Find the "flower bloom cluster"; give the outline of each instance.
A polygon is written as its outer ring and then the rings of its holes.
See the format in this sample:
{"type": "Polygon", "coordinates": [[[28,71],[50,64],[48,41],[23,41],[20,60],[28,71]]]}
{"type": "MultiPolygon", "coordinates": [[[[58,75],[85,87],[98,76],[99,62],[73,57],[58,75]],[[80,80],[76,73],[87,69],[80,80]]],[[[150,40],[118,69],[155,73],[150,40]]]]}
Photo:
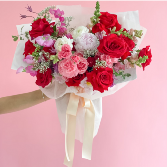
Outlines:
{"type": "MultiPolygon", "coordinates": [[[[91,23],[86,26],[81,25],[81,26],[75,28],[72,32],[68,30],[69,23],[66,22],[67,19],[63,17],[64,12],[59,9],[55,10],[53,6],[46,9],[44,13],[39,13],[37,18],[32,23],[32,29],[25,36],[29,35],[31,38],[26,41],[23,55],[25,56],[23,60],[27,65],[27,68],[21,67],[17,70],[17,73],[26,72],[33,76],[37,77],[36,84],[44,88],[51,83],[53,79],[62,84],[66,84],[68,86],[75,86],[79,92],[94,90],[102,93],[112,87],[117,76],[128,77],[131,75],[123,72],[127,69],[138,66],[143,68],[143,71],[151,62],[152,56],[150,46],[146,46],[145,48],[136,50],[137,38],[141,38],[142,34],[142,30],[126,29],[118,22],[117,15],[106,12],[98,12],[100,11],[98,3],[96,5],[96,10],[91,18],[91,23]],[[50,14],[59,20],[60,25],[55,22],[50,22],[46,19],[50,14]],[[43,16],[43,14],[47,14],[47,16],[43,16]]],[[[33,11],[31,7],[26,8],[31,12],[33,11]]],[[[19,37],[13,36],[15,41],[19,37]]]]}

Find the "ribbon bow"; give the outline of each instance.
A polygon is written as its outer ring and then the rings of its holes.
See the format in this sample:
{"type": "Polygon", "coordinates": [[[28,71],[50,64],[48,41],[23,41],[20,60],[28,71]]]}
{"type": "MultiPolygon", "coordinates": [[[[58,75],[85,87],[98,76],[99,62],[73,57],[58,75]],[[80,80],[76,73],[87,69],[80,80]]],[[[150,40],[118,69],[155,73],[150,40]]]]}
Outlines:
{"type": "Polygon", "coordinates": [[[74,155],[75,136],[76,122],[76,117],[78,108],[79,100],[82,100],[82,105],[85,109],[85,122],[84,133],[82,151],[82,158],[84,158],[90,160],[91,160],[92,146],[93,141],[94,125],[95,113],[93,105],[91,101],[82,97],[78,96],[71,92],[69,102],[67,107],[66,116],[66,123],[65,142],[65,150],[66,156],[64,161],[64,165],[69,166],[67,167],[72,167],[74,155]]]}

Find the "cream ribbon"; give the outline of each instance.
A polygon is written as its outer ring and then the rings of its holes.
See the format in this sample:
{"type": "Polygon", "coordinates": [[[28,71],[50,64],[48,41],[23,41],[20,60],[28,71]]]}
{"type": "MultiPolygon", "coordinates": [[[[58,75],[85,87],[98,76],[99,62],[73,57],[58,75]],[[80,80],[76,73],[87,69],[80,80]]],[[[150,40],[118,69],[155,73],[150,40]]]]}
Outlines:
{"type": "Polygon", "coordinates": [[[71,92],[69,102],[67,107],[66,116],[66,123],[65,142],[65,150],[66,156],[64,161],[64,165],[69,166],[67,167],[72,167],[74,155],[75,137],[76,122],[76,118],[79,102],[79,100],[82,100],[82,105],[85,109],[85,122],[84,133],[82,151],[82,158],[84,158],[90,160],[91,160],[92,146],[93,141],[94,125],[95,113],[93,105],[91,101],[82,97],[78,96],[71,92]]]}

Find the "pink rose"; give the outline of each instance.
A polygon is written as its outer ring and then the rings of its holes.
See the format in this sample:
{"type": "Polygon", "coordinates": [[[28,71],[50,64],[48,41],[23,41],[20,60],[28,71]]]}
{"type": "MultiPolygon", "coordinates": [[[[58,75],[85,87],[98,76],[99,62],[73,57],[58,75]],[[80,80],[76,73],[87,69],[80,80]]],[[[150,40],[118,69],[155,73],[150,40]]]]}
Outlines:
{"type": "Polygon", "coordinates": [[[70,59],[63,59],[63,60],[59,62],[58,66],[58,70],[60,74],[64,77],[70,78],[74,77],[78,75],[78,71],[76,63],[75,65],[74,62],[70,59]]]}
{"type": "Polygon", "coordinates": [[[79,74],[81,74],[85,73],[88,67],[88,63],[86,59],[82,57],[80,57],[80,61],[77,65],[79,72],[79,74]]]}
{"type": "Polygon", "coordinates": [[[66,59],[70,58],[71,54],[72,55],[71,51],[71,47],[67,44],[64,44],[61,49],[61,50],[58,54],[58,58],[61,59],[66,58],[66,59]]]}
{"type": "Polygon", "coordinates": [[[112,68],[113,64],[113,63],[117,63],[118,62],[118,58],[112,58],[108,55],[104,55],[104,54],[100,56],[101,60],[106,61],[107,66],[111,68],[112,68]]]}
{"type": "Polygon", "coordinates": [[[80,57],[76,55],[72,55],[74,56],[71,56],[71,58],[74,62],[74,63],[78,64],[80,59],[80,57]]]}

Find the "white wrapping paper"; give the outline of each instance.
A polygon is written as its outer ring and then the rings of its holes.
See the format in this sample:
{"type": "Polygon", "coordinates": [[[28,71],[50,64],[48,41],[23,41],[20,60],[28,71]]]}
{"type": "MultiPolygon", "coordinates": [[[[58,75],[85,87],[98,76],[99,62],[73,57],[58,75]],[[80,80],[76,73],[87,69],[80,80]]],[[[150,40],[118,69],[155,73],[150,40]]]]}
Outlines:
{"type": "MultiPolygon", "coordinates": [[[[52,84],[50,84],[44,88],[39,87],[44,94],[50,98],[55,99],[56,103],[57,111],[61,127],[62,132],[65,133],[66,123],[66,111],[69,99],[70,93],[74,93],[79,96],[92,100],[93,105],[95,110],[94,135],[96,137],[99,127],[102,116],[102,97],[113,94],[123,87],[127,84],[132,80],[136,79],[136,68],[126,69],[124,73],[129,73],[132,75],[124,80],[120,76],[114,81],[115,85],[108,90],[103,93],[90,91],[89,93],[77,93],[77,90],[73,87],[69,87],[65,84],[59,84],[57,81],[53,80],[52,84]]],[[[59,5],[55,7],[65,12],[65,17],[69,16],[73,16],[74,18],[72,22],[70,22],[70,27],[75,28],[82,25],[85,26],[90,22],[90,17],[93,17],[94,8],[86,8],[79,5],[75,6],[59,6],[59,5]]],[[[117,14],[119,23],[128,30],[131,28],[139,30],[143,30],[143,35],[141,39],[138,38],[138,42],[137,47],[138,48],[146,33],[146,29],[140,25],[139,20],[139,15],[138,11],[129,11],[127,12],[114,13],[112,14],[117,14]]],[[[19,41],[15,52],[13,60],[11,69],[16,70],[21,66],[25,67],[28,65],[23,62],[24,55],[23,54],[26,40],[28,39],[24,38],[24,40],[19,41]]],[[[75,138],[80,141],[83,142],[84,122],[84,116],[85,112],[83,107],[79,103],[76,120],[76,134],[75,138]]],[[[25,24],[21,25],[17,25],[18,34],[20,34],[21,27],[24,25],[22,32],[28,31],[32,30],[30,24],[25,24]]],[[[112,11],[107,12],[112,13],[112,11]]]]}

